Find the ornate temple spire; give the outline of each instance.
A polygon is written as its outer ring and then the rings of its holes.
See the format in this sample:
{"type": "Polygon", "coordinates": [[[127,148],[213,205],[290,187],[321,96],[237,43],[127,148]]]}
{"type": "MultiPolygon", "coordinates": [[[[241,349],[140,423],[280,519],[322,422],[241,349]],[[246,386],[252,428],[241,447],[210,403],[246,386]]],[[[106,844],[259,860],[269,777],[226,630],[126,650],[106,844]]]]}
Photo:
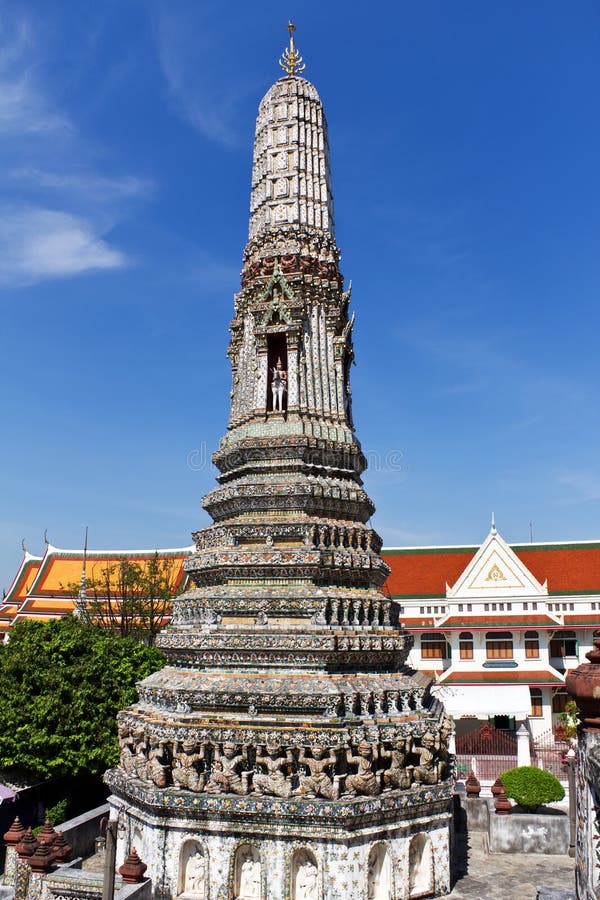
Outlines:
{"type": "Polygon", "coordinates": [[[249,234],[251,241],[266,230],[292,226],[306,226],[334,234],[333,208],[326,121],[319,96],[313,85],[299,75],[304,69],[302,58],[295,48],[293,34],[295,26],[290,22],[290,44],[279,61],[286,74],[271,87],[260,103],[256,125],[252,179],[251,210],[249,234]]]}
{"type": "Polygon", "coordinates": [[[353,349],[349,291],[345,291],[334,234],[326,123],[318,91],[299,74],[302,64],[290,27],[290,45],[281,59],[286,74],[271,87],[259,106],[253,160],[250,236],[230,327],[231,405],[228,428],[212,458],[219,472],[216,485],[202,501],[213,522],[193,533],[196,550],[183,565],[193,585],[174,600],[171,622],[156,640],[168,663],[138,685],[139,701],[119,715],[120,767],[107,772],[114,818],[125,823],[119,831],[120,855],[126,855],[136,832],[146,849],[155,896],[266,897],[276,900],[340,900],[339,885],[347,881],[346,897],[402,897],[408,884],[447,893],[453,767],[447,751],[451,724],[430,692],[428,678],[405,665],[412,639],[400,626],[398,604],[381,589],[390,569],[380,555],[381,539],[369,524],[374,508],[360,477],[366,466],[352,420],[350,378],[353,349]],[[427,879],[407,870],[415,852],[427,865],[427,879]],[[399,886],[392,890],[393,860],[403,860],[399,886]]]}

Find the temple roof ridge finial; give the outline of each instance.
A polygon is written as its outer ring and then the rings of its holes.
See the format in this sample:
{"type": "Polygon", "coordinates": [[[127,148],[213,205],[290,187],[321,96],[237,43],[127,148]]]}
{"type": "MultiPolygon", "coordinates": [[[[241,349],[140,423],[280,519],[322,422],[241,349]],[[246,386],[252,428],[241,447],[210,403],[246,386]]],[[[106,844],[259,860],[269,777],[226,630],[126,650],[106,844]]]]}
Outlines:
{"type": "Polygon", "coordinates": [[[492,534],[496,534],[497,532],[495,520],[495,514],[496,513],[492,512],[491,517],[491,532],[492,534]]]}
{"type": "Polygon", "coordinates": [[[299,52],[295,49],[294,34],[296,27],[290,19],[287,26],[290,37],[289,46],[284,50],[279,62],[279,64],[286,74],[294,78],[305,70],[305,65],[299,52]]]}

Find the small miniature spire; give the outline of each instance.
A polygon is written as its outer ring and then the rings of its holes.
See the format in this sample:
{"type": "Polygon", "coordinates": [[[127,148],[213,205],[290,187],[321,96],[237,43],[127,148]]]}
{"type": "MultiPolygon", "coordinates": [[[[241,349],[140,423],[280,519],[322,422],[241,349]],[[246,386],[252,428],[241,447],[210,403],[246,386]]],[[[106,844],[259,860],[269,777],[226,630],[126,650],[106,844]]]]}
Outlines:
{"type": "Polygon", "coordinates": [[[301,56],[295,47],[294,38],[294,33],[296,29],[295,25],[289,20],[287,27],[290,37],[289,47],[285,49],[279,61],[279,65],[289,76],[294,77],[304,71],[305,65],[301,56]]]}
{"type": "Polygon", "coordinates": [[[492,534],[496,534],[495,514],[492,511],[491,524],[491,532],[492,534]]]}
{"type": "Polygon", "coordinates": [[[79,591],[74,611],[75,616],[85,622],[89,621],[87,605],[87,587],[86,570],[87,560],[88,538],[88,526],[86,526],[82,571],[79,591]]]}

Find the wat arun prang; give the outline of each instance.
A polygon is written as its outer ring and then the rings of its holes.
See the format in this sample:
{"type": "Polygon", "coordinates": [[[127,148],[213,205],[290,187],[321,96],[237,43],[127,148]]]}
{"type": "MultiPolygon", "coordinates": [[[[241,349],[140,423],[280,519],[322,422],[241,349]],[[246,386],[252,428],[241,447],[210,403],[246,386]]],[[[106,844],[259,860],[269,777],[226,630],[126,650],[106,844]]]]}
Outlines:
{"type": "Polygon", "coordinates": [[[255,136],[249,236],[229,347],[233,378],[229,427],[214,457],[220,483],[203,501],[214,523],[193,534],[197,551],[185,565],[196,586],[175,601],[172,624],[158,637],[168,665],[139,685],[139,702],[119,715],[121,765],[107,773],[113,817],[119,817],[119,863],[134,846],[147,865],[156,898],[186,896],[203,900],[384,900],[445,894],[449,889],[449,829],[453,774],[447,747],[450,725],[425,676],[405,667],[410,640],[398,623],[398,608],[381,590],[389,569],[380,557],[381,539],[368,523],[375,508],[360,482],[366,463],[354,433],[349,378],[353,354],[349,291],[344,290],[335,238],[326,124],[320,99],[313,85],[299,75],[303,69],[290,26],[290,44],[281,59],[285,72],[260,103],[255,136]]]}

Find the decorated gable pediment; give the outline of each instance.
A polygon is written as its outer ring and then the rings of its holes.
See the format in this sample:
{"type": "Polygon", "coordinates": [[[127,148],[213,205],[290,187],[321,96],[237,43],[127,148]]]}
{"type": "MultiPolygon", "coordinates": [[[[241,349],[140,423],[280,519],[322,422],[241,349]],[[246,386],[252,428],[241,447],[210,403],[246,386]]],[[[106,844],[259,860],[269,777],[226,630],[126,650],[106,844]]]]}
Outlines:
{"type": "Polygon", "coordinates": [[[490,534],[466,568],[452,587],[447,586],[446,596],[450,599],[485,599],[489,598],[548,597],[547,583],[541,584],[497,532],[493,526],[490,534]]]}
{"type": "Polygon", "coordinates": [[[263,309],[260,319],[260,326],[265,327],[272,325],[292,323],[292,317],[289,307],[289,303],[296,304],[297,300],[286,279],[276,264],[275,270],[264,289],[260,298],[262,304],[268,304],[263,309]]]}

